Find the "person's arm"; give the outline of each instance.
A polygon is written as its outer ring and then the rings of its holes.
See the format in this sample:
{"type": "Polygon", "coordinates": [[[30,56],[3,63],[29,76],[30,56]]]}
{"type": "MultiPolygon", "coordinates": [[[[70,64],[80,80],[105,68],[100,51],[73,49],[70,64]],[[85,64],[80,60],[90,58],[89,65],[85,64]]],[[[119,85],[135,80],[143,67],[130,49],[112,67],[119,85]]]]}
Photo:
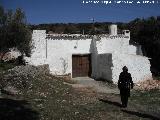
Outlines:
{"type": "Polygon", "coordinates": [[[130,79],[131,89],[133,89],[133,86],[134,84],[130,73],[130,79]]]}
{"type": "Polygon", "coordinates": [[[118,87],[120,90],[120,80],[118,80],[118,87]]]}
{"type": "Polygon", "coordinates": [[[118,87],[120,90],[121,82],[121,74],[120,72],[118,83],[118,87]]]}

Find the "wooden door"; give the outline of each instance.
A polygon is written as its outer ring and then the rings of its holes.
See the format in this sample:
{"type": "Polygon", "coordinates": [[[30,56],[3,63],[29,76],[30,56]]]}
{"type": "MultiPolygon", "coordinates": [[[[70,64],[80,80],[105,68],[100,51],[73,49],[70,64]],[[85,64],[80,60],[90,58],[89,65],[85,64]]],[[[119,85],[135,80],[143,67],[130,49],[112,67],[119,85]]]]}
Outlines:
{"type": "Polygon", "coordinates": [[[76,77],[89,76],[91,75],[91,55],[73,55],[72,58],[72,77],[76,77]]]}

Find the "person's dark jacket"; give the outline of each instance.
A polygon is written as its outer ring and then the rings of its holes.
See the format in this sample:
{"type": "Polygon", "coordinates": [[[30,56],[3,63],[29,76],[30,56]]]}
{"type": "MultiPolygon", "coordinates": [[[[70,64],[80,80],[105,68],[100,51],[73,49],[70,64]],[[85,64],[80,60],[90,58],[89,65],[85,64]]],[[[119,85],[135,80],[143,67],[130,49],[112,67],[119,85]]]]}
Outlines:
{"type": "Polygon", "coordinates": [[[125,96],[130,97],[130,89],[134,88],[133,87],[133,83],[132,79],[131,74],[126,71],[124,71],[120,73],[118,84],[118,88],[120,89],[120,94],[121,96],[125,96]]]}
{"type": "Polygon", "coordinates": [[[132,78],[130,73],[126,72],[121,72],[119,78],[118,83],[118,87],[120,90],[123,89],[132,89],[133,87],[133,83],[132,78]]]}

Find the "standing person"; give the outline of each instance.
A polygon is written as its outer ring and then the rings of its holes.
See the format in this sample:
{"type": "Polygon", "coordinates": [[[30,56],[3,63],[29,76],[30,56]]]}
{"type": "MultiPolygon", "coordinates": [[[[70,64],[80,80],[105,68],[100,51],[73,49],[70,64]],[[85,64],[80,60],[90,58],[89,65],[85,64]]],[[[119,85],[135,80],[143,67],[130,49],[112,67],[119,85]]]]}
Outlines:
{"type": "Polygon", "coordinates": [[[122,69],[124,71],[120,73],[118,83],[118,87],[120,91],[122,106],[123,107],[127,107],[128,99],[129,96],[130,98],[130,89],[134,88],[133,87],[133,83],[132,78],[130,73],[128,73],[128,69],[125,65],[122,69]]]}

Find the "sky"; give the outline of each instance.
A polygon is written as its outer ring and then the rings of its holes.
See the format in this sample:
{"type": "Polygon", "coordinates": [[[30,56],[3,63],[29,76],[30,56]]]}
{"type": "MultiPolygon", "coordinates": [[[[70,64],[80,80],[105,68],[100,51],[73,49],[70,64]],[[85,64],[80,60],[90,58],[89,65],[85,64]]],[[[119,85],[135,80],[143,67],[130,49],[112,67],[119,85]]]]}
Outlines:
{"type": "Polygon", "coordinates": [[[27,20],[28,23],[33,24],[54,23],[87,23],[92,22],[90,18],[94,18],[96,23],[97,22],[128,22],[135,19],[136,18],[146,18],[152,16],[160,16],[160,0],[108,0],[57,0],[0,0],[0,5],[4,7],[6,10],[11,9],[15,10],[16,8],[20,8],[25,12],[27,20]],[[149,3],[145,2],[149,1],[149,3]]]}

